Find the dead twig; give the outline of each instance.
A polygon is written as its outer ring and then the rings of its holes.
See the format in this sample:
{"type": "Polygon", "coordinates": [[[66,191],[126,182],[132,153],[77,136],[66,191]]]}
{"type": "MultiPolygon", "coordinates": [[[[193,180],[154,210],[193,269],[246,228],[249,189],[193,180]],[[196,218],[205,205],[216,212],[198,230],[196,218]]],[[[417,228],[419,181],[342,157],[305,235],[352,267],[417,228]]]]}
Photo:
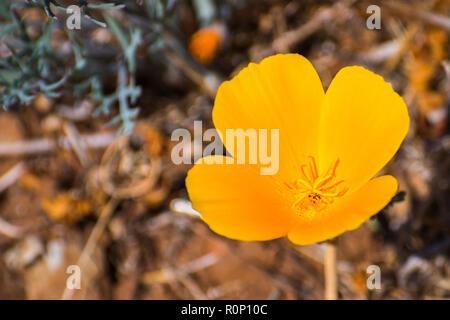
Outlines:
{"type": "MultiPolygon", "coordinates": [[[[101,212],[100,216],[95,225],[76,263],[80,267],[81,271],[88,261],[89,256],[90,256],[107,225],[109,221],[119,202],[119,200],[115,198],[111,198],[109,202],[103,208],[101,212]]],[[[62,300],[69,300],[73,297],[74,290],[66,287],[62,295],[62,300]]]]}
{"type": "MultiPolygon", "coordinates": [[[[45,138],[25,141],[5,142],[0,143],[0,157],[11,157],[23,155],[32,155],[48,153],[54,151],[58,148],[70,149],[72,146],[68,137],[61,137],[57,141],[47,138],[45,138]]],[[[104,148],[111,144],[117,137],[115,133],[106,132],[104,133],[99,133],[87,135],[80,135],[80,141],[88,148],[95,149],[104,148]]]]}
{"type": "Polygon", "coordinates": [[[334,14],[335,8],[334,6],[329,8],[320,10],[306,23],[301,26],[297,29],[289,31],[283,33],[272,42],[272,47],[275,52],[280,53],[285,53],[290,52],[291,48],[305,39],[317,31],[322,27],[324,22],[331,19],[334,14]]]}
{"type": "Polygon", "coordinates": [[[19,227],[13,225],[6,221],[1,218],[0,219],[0,234],[2,234],[10,238],[21,238],[23,234],[23,229],[19,227]]]}
{"type": "Polygon", "coordinates": [[[417,19],[429,24],[442,28],[450,32],[450,18],[431,12],[418,8],[414,6],[404,4],[397,1],[395,2],[392,1],[388,2],[383,2],[379,4],[383,7],[387,9],[394,14],[399,16],[403,16],[412,19],[417,19]]]}
{"type": "Polygon", "coordinates": [[[201,214],[192,207],[192,203],[189,200],[178,198],[174,199],[170,202],[170,208],[173,212],[187,215],[192,217],[199,218],[201,217],[201,214]]]}
{"type": "Polygon", "coordinates": [[[24,163],[25,162],[19,162],[19,163],[9,170],[1,177],[0,178],[0,193],[7,189],[10,186],[16,182],[22,175],[26,171],[26,167],[24,163]]]}
{"type": "MultiPolygon", "coordinates": [[[[26,171],[26,167],[24,162],[20,162],[5,173],[0,179],[0,192],[2,192],[17,181],[22,175],[26,171]]],[[[4,220],[0,218],[0,233],[8,237],[13,238],[20,238],[23,234],[23,229],[19,227],[15,226],[4,220]]]]}
{"type": "Polygon", "coordinates": [[[185,276],[180,278],[179,281],[184,285],[182,286],[186,287],[193,297],[197,300],[204,300],[208,299],[207,295],[202,290],[194,279],[189,275],[185,275],[185,276]]]}
{"type": "Polygon", "coordinates": [[[215,97],[216,91],[218,86],[220,82],[216,76],[212,74],[205,75],[198,71],[185,59],[184,59],[173,51],[169,50],[166,50],[166,55],[171,62],[171,63],[184,72],[185,75],[206,92],[210,97],[215,97]]]}
{"type": "Polygon", "coordinates": [[[87,167],[90,163],[91,159],[89,155],[85,141],[82,140],[80,134],[76,128],[73,124],[69,122],[64,122],[63,129],[74,151],[83,167],[87,167]]]}
{"type": "Polygon", "coordinates": [[[141,282],[148,285],[158,283],[166,283],[178,280],[181,278],[206,268],[216,263],[219,259],[219,255],[216,253],[209,253],[199,258],[185,264],[176,269],[170,268],[165,268],[155,271],[145,273],[142,277],[141,282]]]}

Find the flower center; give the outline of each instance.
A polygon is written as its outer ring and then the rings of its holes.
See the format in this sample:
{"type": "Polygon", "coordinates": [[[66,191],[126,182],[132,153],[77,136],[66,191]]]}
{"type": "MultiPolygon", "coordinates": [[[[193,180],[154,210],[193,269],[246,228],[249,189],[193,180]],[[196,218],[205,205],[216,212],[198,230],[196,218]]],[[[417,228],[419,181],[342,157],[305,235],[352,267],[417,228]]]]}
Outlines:
{"type": "Polygon", "coordinates": [[[295,201],[292,206],[302,211],[313,209],[313,210],[318,211],[323,210],[337,198],[342,197],[349,189],[343,185],[344,180],[338,180],[336,177],[336,170],[339,164],[339,158],[324,174],[320,175],[319,174],[314,156],[309,156],[310,162],[301,166],[301,171],[300,178],[290,184],[285,185],[294,192],[295,201]]]}

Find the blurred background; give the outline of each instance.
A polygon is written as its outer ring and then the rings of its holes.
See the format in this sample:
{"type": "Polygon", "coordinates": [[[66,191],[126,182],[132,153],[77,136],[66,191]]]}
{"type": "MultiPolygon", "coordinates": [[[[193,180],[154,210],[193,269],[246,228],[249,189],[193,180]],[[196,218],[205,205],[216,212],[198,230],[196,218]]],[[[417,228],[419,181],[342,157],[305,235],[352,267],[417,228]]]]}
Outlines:
{"type": "Polygon", "coordinates": [[[238,242],[213,234],[190,207],[184,183],[189,165],[175,165],[171,160],[171,150],[179,141],[171,141],[171,133],[178,128],[186,128],[194,134],[194,120],[203,120],[203,130],[212,127],[211,112],[217,87],[248,64],[273,54],[291,52],[302,54],[313,63],[326,89],[338,69],[350,65],[362,65],[382,75],[407,102],[411,118],[411,129],[399,152],[384,170],[399,180],[400,190],[388,207],[358,229],[338,237],[339,298],[346,299],[450,299],[450,138],[448,130],[450,98],[450,0],[389,1],[175,0],[85,1],[43,0],[17,1],[3,0],[0,4],[0,172],[0,299],[323,299],[323,244],[297,248],[286,239],[263,242],[238,242]],[[381,290],[369,290],[366,284],[370,264],[381,268],[381,290]],[[80,266],[82,287],[78,290],[66,290],[67,279],[76,273],[66,269],[71,265],[80,266]]]}

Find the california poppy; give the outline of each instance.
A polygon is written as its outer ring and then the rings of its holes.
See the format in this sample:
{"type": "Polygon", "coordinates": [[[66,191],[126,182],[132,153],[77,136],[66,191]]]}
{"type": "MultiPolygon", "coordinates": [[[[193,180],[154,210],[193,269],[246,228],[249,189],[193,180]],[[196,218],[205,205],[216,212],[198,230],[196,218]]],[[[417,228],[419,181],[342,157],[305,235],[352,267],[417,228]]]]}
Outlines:
{"type": "Polygon", "coordinates": [[[225,31],[223,26],[219,24],[214,24],[210,26],[203,28],[199,30],[193,34],[190,40],[189,46],[189,50],[194,57],[200,62],[204,64],[208,64],[211,63],[223,43],[225,31]]]}
{"type": "Polygon", "coordinates": [[[254,128],[279,129],[279,171],[274,175],[261,175],[258,164],[209,164],[215,161],[203,161],[194,165],[186,179],[187,189],[194,208],[201,213],[203,219],[215,232],[230,238],[247,241],[266,240],[287,236],[293,243],[305,245],[331,239],[348,230],[355,229],[387,205],[399,189],[396,179],[389,175],[374,177],[394,155],[399,148],[409,129],[409,115],[404,101],[382,77],[360,66],[345,67],[338,72],[325,94],[319,77],[312,65],[305,57],[295,54],[269,56],[259,64],[252,63],[231,80],[223,83],[218,90],[212,116],[215,127],[220,132],[230,129],[246,129],[254,128]]]}

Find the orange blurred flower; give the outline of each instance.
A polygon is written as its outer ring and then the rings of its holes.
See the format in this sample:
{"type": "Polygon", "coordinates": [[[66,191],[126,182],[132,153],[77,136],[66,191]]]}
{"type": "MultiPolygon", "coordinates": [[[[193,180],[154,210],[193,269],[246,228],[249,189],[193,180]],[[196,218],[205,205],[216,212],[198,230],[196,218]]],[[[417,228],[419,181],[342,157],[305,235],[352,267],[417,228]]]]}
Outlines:
{"type": "Polygon", "coordinates": [[[224,28],[219,25],[214,25],[198,30],[191,38],[189,46],[189,50],[194,57],[200,62],[204,64],[209,64],[213,60],[222,44],[224,39],[224,28]]]}
{"type": "MultiPolygon", "coordinates": [[[[215,232],[230,238],[247,241],[272,239],[287,236],[294,243],[304,245],[318,242],[333,238],[342,233],[356,228],[387,205],[397,191],[398,185],[394,177],[387,175],[373,178],[394,155],[400,146],[409,129],[409,115],[404,101],[382,77],[362,67],[354,66],[344,68],[338,72],[325,94],[319,77],[310,62],[302,56],[295,54],[273,56],[265,59],[259,64],[251,64],[230,81],[224,82],[218,90],[212,116],[215,127],[221,132],[231,129],[247,130],[253,128],[279,129],[279,172],[271,176],[259,175],[261,164],[228,164],[223,158],[222,162],[209,159],[197,163],[189,172],[186,181],[187,189],[194,208],[201,213],[203,219],[215,232]]],[[[236,157],[236,152],[231,152],[232,157],[236,157]]]]}

